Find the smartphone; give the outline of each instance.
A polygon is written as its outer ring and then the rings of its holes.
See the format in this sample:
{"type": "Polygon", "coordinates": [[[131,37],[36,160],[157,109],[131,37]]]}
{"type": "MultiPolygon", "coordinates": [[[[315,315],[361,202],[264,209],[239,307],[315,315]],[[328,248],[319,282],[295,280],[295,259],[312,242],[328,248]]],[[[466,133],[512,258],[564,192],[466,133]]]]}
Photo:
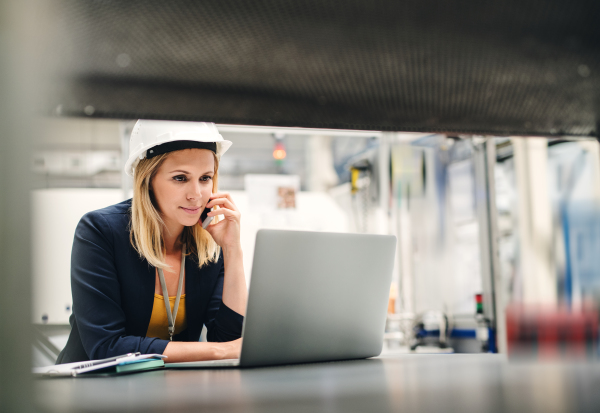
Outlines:
{"type": "Polygon", "coordinates": [[[213,209],[209,208],[205,208],[201,215],[200,220],[202,223],[203,230],[204,229],[206,229],[210,223],[211,223],[214,218],[215,217],[208,217],[207,214],[213,209]]]}

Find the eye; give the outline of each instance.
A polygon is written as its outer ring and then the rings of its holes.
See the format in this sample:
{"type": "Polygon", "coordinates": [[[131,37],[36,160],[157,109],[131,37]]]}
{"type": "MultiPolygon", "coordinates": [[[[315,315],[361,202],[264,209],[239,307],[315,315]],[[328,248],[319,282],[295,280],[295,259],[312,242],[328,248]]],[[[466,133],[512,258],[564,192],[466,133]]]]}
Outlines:
{"type": "Polygon", "coordinates": [[[211,176],[206,175],[204,176],[203,176],[199,179],[203,182],[206,182],[211,180],[212,178],[211,176]]]}
{"type": "Polygon", "coordinates": [[[178,182],[185,182],[187,180],[186,176],[182,175],[176,175],[178,176],[174,176],[173,179],[174,180],[178,182]]]}

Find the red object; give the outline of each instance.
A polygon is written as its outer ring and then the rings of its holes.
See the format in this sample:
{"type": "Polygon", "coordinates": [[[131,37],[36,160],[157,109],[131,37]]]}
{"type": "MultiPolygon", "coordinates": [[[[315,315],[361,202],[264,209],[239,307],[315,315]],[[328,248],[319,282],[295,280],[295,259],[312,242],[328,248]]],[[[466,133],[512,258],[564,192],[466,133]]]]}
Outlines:
{"type": "Polygon", "coordinates": [[[598,340],[598,326],[599,318],[597,309],[593,306],[584,306],[581,310],[571,311],[565,308],[556,308],[544,306],[513,304],[507,308],[506,313],[508,352],[510,357],[526,357],[544,360],[550,360],[559,358],[578,359],[594,358],[596,354],[596,348],[598,340]]]}
{"type": "Polygon", "coordinates": [[[273,152],[273,155],[274,159],[278,160],[282,160],[286,158],[286,152],[284,144],[281,142],[276,142],[273,152]]]}

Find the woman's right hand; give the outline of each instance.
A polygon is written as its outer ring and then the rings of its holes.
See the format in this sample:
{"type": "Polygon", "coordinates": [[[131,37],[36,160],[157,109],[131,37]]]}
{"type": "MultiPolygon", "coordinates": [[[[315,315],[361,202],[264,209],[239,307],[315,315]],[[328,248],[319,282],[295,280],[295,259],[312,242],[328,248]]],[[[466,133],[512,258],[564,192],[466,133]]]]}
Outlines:
{"type": "Polygon", "coordinates": [[[216,349],[215,359],[236,359],[240,357],[242,342],[242,338],[240,338],[229,342],[213,343],[217,344],[216,349]]]}

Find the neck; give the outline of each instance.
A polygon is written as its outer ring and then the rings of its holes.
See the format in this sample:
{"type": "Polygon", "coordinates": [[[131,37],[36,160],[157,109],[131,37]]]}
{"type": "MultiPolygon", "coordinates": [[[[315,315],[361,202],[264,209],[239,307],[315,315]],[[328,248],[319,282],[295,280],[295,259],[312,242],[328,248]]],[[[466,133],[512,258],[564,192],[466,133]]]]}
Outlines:
{"type": "Polygon", "coordinates": [[[180,224],[170,225],[167,223],[165,223],[165,227],[163,229],[163,240],[165,247],[167,255],[178,253],[180,252],[182,247],[180,239],[184,227],[180,224]]]}

